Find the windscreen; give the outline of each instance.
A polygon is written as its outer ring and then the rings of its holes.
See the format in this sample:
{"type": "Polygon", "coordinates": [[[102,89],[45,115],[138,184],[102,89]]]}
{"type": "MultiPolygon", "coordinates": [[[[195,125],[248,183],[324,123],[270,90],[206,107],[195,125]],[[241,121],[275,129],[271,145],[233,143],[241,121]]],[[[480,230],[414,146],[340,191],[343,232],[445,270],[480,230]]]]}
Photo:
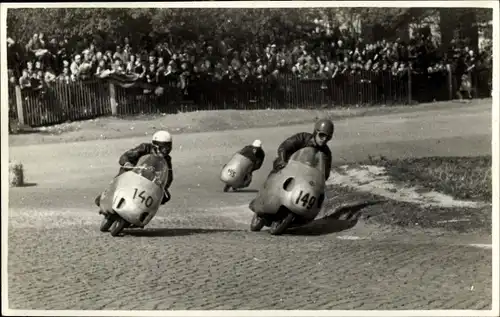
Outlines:
{"type": "Polygon", "coordinates": [[[297,151],[290,157],[290,161],[294,161],[317,169],[324,173],[325,165],[325,153],[321,152],[315,148],[311,147],[306,147],[297,151]]]}
{"type": "Polygon", "coordinates": [[[166,160],[162,156],[152,154],[148,154],[141,157],[136,165],[132,170],[134,173],[138,174],[147,179],[155,183],[162,188],[164,187],[168,178],[168,168],[166,160]]]}

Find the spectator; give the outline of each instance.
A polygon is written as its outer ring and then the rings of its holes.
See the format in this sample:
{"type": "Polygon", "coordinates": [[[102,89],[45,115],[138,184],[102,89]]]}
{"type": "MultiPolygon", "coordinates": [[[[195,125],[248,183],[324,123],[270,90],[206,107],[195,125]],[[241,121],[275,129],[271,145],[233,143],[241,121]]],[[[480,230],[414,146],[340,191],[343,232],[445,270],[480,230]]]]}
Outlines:
{"type": "Polygon", "coordinates": [[[146,82],[150,84],[155,84],[157,81],[157,73],[155,64],[152,64],[152,62],[149,66],[148,70],[147,70],[145,75],[146,79],[146,82]]]}
{"type": "Polygon", "coordinates": [[[95,72],[95,75],[99,76],[100,75],[106,70],[107,70],[106,63],[104,59],[101,59],[98,63],[98,65],[95,72]]]}
{"type": "Polygon", "coordinates": [[[26,45],[26,50],[29,52],[33,55],[35,55],[38,51],[38,50],[43,48],[44,44],[39,37],[37,33],[36,32],[26,45]]]}
{"type": "Polygon", "coordinates": [[[120,58],[116,58],[113,63],[112,66],[111,71],[118,74],[122,74],[126,72],[125,71],[122,64],[122,60],[120,58]]]}
{"type": "Polygon", "coordinates": [[[110,62],[114,60],[112,52],[110,50],[106,50],[105,52],[105,56],[104,59],[108,62],[110,62]]]}
{"type": "Polygon", "coordinates": [[[43,71],[39,69],[31,79],[31,88],[34,90],[40,90],[44,88],[44,80],[43,71]]]}
{"type": "Polygon", "coordinates": [[[30,61],[28,61],[27,64],[27,71],[29,76],[32,77],[34,75],[35,71],[33,67],[33,63],[30,61]]]}
{"type": "Polygon", "coordinates": [[[71,64],[70,68],[71,72],[71,76],[75,79],[77,79],[79,76],[81,61],[81,55],[77,54],[74,58],[73,62],[71,64]]]}
{"type": "Polygon", "coordinates": [[[461,78],[461,82],[460,87],[457,91],[457,95],[461,101],[463,98],[463,94],[461,93],[467,93],[468,98],[471,99],[472,99],[472,93],[471,95],[472,89],[472,87],[469,75],[467,74],[463,74],[461,78]]]}
{"type": "Polygon", "coordinates": [[[9,84],[13,84],[16,85],[17,83],[16,77],[13,70],[12,69],[8,69],[8,74],[9,84]]]}
{"type": "Polygon", "coordinates": [[[133,55],[129,55],[129,59],[126,65],[126,73],[129,74],[134,73],[135,71],[136,60],[136,56],[132,54],[133,55]]]}
{"type": "MultiPolygon", "coordinates": [[[[346,79],[346,75],[366,72],[391,73],[396,76],[404,76],[410,66],[413,72],[430,75],[446,71],[446,65],[450,63],[456,75],[454,87],[466,87],[473,79],[461,76],[475,69],[491,66],[491,53],[479,53],[456,41],[451,44],[447,56],[439,56],[436,45],[428,35],[418,35],[409,42],[381,40],[373,43],[367,43],[318,20],[312,31],[304,31],[302,35],[298,33],[282,34],[273,29],[274,36],[266,36],[254,41],[238,42],[235,36],[224,36],[208,39],[202,36],[180,42],[168,41],[133,43],[128,37],[113,43],[80,41],[78,48],[71,39],[51,37],[47,44],[43,33],[33,35],[26,45],[26,55],[15,49],[17,44],[13,39],[7,38],[9,67],[18,78],[20,68],[25,68],[28,77],[36,78],[40,69],[45,75],[45,82],[58,81],[66,82],[101,76],[108,70],[118,74],[137,74],[138,80],[152,84],[166,84],[181,87],[185,93],[200,83],[223,81],[236,85],[245,82],[271,80],[276,77],[289,75],[304,79],[318,79],[335,78],[336,83],[346,79]],[[108,47],[113,44],[114,50],[101,51],[99,47],[108,47]]],[[[24,73],[19,79],[26,88],[26,77],[24,73]]]]}
{"type": "Polygon", "coordinates": [[[19,85],[21,89],[30,88],[31,86],[31,79],[29,73],[27,69],[23,69],[22,71],[22,75],[19,80],[19,85]]]}
{"type": "Polygon", "coordinates": [[[140,78],[144,78],[145,75],[147,70],[146,65],[146,64],[142,62],[140,57],[140,55],[138,59],[136,56],[136,59],[134,67],[134,72],[139,75],[140,78]]]}
{"type": "MultiPolygon", "coordinates": [[[[148,63],[149,65],[156,64],[156,55],[154,51],[151,51],[148,57],[148,63]]],[[[176,59],[177,54],[176,56],[174,53],[173,59],[176,59]]]]}
{"type": "Polygon", "coordinates": [[[35,73],[39,71],[43,71],[43,69],[42,62],[37,60],[35,63],[34,71],[35,73]]]}
{"type": "Polygon", "coordinates": [[[81,63],[78,68],[78,72],[80,79],[84,79],[82,80],[88,79],[91,77],[93,65],[91,54],[89,52],[85,52],[83,61],[81,63]]]}
{"type": "Polygon", "coordinates": [[[52,83],[56,81],[56,77],[52,69],[53,68],[48,68],[46,72],[45,73],[44,77],[44,81],[48,84],[52,83]]]}
{"type": "Polygon", "coordinates": [[[56,80],[60,82],[68,84],[72,81],[72,77],[70,73],[70,71],[68,67],[64,67],[61,74],[58,76],[56,80]]]}
{"type": "Polygon", "coordinates": [[[63,68],[68,68],[68,70],[70,66],[68,61],[66,60],[64,60],[63,63],[63,68]]]}
{"type": "Polygon", "coordinates": [[[116,50],[113,56],[112,57],[113,60],[119,59],[123,62],[125,62],[129,59],[126,57],[128,57],[126,53],[122,51],[122,49],[120,45],[117,45],[116,48],[116,50]]]}
{"type": "Polygon", "coordinates": [[[163,57],[159,57],[158,60],[157,68],[158,66],[157,72],[165,72],[165,63],[163,57]]]}

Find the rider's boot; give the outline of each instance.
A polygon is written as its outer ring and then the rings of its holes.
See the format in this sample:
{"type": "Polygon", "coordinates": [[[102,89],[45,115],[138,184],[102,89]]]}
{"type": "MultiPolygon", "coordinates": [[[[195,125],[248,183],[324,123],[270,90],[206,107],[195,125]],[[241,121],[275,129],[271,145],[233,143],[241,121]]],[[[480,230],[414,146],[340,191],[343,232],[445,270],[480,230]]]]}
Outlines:
{"type": "MultiPolygon", "coordinates": [[[[166,195],[164,194],[161,202],[160,205],[164,205],[165,204],[169,201],[170,201],[170,198],[166,195]]],[[[164,190],[167,191],[167,189],[164,190]]]]}
{"type": "Polygon", "coordinates": [[[242,188],[245,188],[249,186],[252,180],[252,174],[249,174],[245,176],[244,182],[242,188]]]}

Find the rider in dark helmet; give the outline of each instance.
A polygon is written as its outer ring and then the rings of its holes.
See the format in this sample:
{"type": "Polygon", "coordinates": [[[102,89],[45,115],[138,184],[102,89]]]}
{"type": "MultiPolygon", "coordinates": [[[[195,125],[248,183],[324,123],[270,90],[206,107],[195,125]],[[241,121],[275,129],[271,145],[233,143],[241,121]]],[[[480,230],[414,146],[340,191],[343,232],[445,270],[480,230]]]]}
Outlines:
{"type": "MultiPolygon", "coordinates": [[[[332,139],[334,131],[334,125],[332,121],[327,119],[321,119],[315,123],[313,133],[303,132],[293,135],[281,143],[277,150],[278,156],[273,163],[273,169],[269,175],[277,172],[286,166],[292,154],[301,149],[307,147],[313,147],[324,153],[326,157],[325,164],[325,181],[329,178],[331,166],[332,156],[331,152],[327,144],[328,141],[332,139]]],[[[249,203],[249,208],[254,211],[255,198],[249,203]]]]}
{"type": "Polygon", "coordinates": [[[327,119],[320,119],[315,124],[313,133],[303,132],[293,135],[281,143],[277,151],[278,152],[278,156],[273,163],[273,168],[271,174],[280,170],[286,166],[290,157],[297,151],[308,146],[317,148],[320,151],[326,155],[325,170],[325,181],[329,178],[331,166],[332,155],[327,143],[332,139],[334,131],[334,125],[332,121],[327,119]]]}

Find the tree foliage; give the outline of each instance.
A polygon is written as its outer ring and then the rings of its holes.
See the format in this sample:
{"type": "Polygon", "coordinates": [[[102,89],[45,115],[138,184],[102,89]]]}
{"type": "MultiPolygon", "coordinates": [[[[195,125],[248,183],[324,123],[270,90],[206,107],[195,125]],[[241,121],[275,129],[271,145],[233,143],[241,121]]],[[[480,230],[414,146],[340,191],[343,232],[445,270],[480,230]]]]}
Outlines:
{"type": "MultiPolygon", "coordinates": [[[[8,9],[7,21],[8,35],[22,42],[27,42],[33,33],[43,33],[50,37],[79,39],[84,38],[120,39],[126,36],[137,41],[145,37],[168,36],[172,39],[185,40],[195,40],[201,35],[207,39],[222,39],[229,35],[234,37],[239,41],[278,41],[286,35],[292,33],[300,34],[312,27],[311,22],[316,18],[327,20],[334,25],[345,24],[352,32],[355,28],[353,22],[356,18],[369,27],[377,25],[388,31],[397,29],[404,25],[435,13],[436,8],[368,8],[360,7],[354,8],[339,7],[335,8],[291,8],[287,9],[269,8],[206,8],[202,9],[168,8],[98,8],[8,9]]],[[[492,9],[475,9],[477,21],[489,21],[492,17],[492,9]]],[[[457,15],[464,14],[458,8],[457,15]]]]}

